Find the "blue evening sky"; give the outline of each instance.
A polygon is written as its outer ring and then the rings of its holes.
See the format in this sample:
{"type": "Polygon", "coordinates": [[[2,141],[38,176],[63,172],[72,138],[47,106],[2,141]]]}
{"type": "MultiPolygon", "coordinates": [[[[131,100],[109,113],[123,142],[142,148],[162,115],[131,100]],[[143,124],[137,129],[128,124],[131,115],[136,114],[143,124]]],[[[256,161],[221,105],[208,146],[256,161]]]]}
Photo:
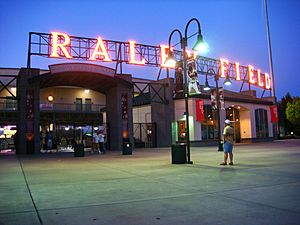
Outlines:
{"type": "MultiPolygon", "coordinates": [[[[18,0],[1,0],[0,5],[1,12],[0,17],[0,67],[11,68],[26,67],[28,40],[28,33],[32,31],[49,33],[51,31],[62,31],[74,36],[93,37],[101,36],[105,39],[124,41],[135,40],[139,43],[154,45],[167,44],[169,35],[175,27],[183,31],[188,20],[194,17],[200,21],[203,37],[210,47],[210,51],[206,56],[218,59],[222,57],[226,58],[231,62],[239,61],[242,66],[250,64],[264,72],[269,72],[269,65],[266,30],[265,15],[263,0],[171,0],[167,1],[151,0],[147,1],[139,0],[108,0],[104,1],[96,0],[75,0],[71,1],[63,0],[28,0],[24,1],[18,0]]],[[[274,67],[276,95],[279,100],[289,91],[293,96],[300,96],[299,62],[300,46],[300,0],[268,0],[269,15],[274,67]]],[[[158,69],[133,66],[127,66],[124,72],[131,73],[137,77],[157,79],[158,69]]],[[[62,62],[62,60],[47,59],[40,57],[32,57],[32,67],[47,69],[48,65],[62,62]]],[[[197,31],[196,24],[191,24],[189,28],[190,35],[197,31]]],[[[172,40],[173,44],[177,43],[179,39],[175,34],[172,40]]],[[[241,84],[236,84],[235,89],[239,89],[241,84]]],[[[193,40],[189,40],[189,46],[193,45],[193,40]]]]}

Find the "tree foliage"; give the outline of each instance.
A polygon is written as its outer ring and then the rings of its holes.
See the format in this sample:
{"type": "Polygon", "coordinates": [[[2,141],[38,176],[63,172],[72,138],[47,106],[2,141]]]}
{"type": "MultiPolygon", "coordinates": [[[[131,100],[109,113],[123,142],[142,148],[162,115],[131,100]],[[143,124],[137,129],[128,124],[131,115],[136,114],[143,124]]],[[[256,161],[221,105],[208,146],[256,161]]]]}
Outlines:
{"type": "Polygon", "coordinates": [[[286,115],[287,103],[292,103],[293,101],[293,99],[289,92],[284,97],[283,96],[280,102],[279,100],[278,106],[279,120],[279,124],[281,132],[283,136],[290,133],[292,131],[294,131],[294,125],[287,119],[286,115]]]}
{"type": "Polygon", "coordinates": [[[286,114],[287,119],[293,124],[296,125],[300,125],[300,99],[299,97],[295,97],[292,102],[289,102],[287,103],[286,114]]]}

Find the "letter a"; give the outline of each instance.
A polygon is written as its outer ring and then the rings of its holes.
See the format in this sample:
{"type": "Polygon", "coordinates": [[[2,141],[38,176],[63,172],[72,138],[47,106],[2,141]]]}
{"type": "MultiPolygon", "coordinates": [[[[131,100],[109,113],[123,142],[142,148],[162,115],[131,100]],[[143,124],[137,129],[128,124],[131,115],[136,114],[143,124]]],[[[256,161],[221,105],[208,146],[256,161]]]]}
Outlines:
{"type": "Polygon", "coordinates": [[[98,37],[96,46],[91,57],[90,56],[89,60],[93,60],[94,62],[96,60],[96,56],[99,55],[103,57],[101,60],[108,62],[111,62],[112,61],[109,56],[104,45],[102,40],[101,37],[98,37]]]}

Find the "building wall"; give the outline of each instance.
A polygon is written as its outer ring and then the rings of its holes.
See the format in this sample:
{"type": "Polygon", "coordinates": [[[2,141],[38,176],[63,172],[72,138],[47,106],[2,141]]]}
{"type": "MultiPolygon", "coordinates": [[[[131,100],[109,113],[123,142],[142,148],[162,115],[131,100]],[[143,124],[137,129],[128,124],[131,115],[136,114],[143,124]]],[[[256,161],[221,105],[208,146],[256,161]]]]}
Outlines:
{"type": "MultiPolygon", "coordinates": [[[[259,108],[267,110],[268,114],[268,121],[269,137],[273,137],[273,126],[271,122],[271,117],[270,113],[269,106],[256,104],[244,103],[230,102],[226,101],[225,104],[225,108],[232,107],[232,105],[238,106],[242,107],[239,109],[240,117],[240,125],[241,139],[256,138],[255,114],[255,109],[259,109],[259,108]]],[[[202,136],[201,133],[201,123],[196,120],[196,102],[194,98],[189,98],[189,115],[190,137],[190,141],[200,141],[202,136]]],[[[185,99],[175,100],[175,121],[180,121],[185,120],[184,112],[185,112],[185,99]]],[[[221,129],[221,133],[224,128],[224,122],[226,118],[226,112],[223,110],[220,111],[221,129]]],[[[210,100],[204,100],[204,105],[210,104],[210,100]]],[[[178,141],[177,135],[175,140],[178,141]]],[[[177,122],[176,125],[177,127],[177,122]]]]}
{"type": "Polygon", "coordinates": [[[145,106],[141,106],[133,108],[133,123],[151,123],[151,106],[149,105],[145,106]]]}
{"type": "Polygon", "coordinates": [[[84,92],[85,89],[76,87],[51,87],[49,88],[45,88],[41,89],[40,94],[40,99],[41,103],[48,103],[47,97],[51,94],[54,98],[53,104],[54,103],[67,103],[72,104],[75,102],[76,98],[82,98],[83,104],[85,104],[85,98],[89,98],[91,99],[93,104],[96,104],[105,105],[106,103],[105,95],[101,93],[91,90],[87,93],[84,92]]]}

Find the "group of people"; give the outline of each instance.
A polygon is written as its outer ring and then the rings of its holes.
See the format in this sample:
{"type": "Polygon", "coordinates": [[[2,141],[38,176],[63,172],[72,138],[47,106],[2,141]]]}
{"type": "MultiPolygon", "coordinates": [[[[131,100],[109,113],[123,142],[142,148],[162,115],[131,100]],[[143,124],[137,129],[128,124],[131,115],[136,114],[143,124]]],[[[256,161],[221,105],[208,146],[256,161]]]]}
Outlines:
{"type": "Polygon", "coordinates": [[[93,144],[92,149],[93,153],[95,151],[99,153],[100,154],[105,154],[105,145],[104,147],[105,141],[105,136],[103,132],[103,130],[97,130],[93,135],[93,141],[92,139],[93,144]]]}

